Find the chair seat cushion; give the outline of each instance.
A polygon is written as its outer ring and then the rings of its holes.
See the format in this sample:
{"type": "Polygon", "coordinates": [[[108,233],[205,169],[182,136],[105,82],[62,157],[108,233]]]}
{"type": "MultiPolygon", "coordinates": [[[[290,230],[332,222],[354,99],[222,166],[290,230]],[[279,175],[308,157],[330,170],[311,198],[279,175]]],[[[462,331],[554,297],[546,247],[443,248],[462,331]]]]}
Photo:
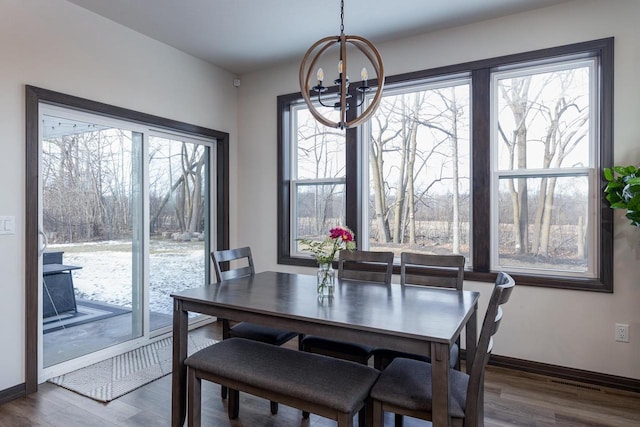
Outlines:
{"type": "Polygon", "coordinates": [[[219,376],[229,378],[267,390],[292,396],[346,413],[351,413],[360,407],[367,397],[379,374],[377,370],[357,363],[238,338],[228,338],[199,351],[186,359],[185,364],[190,367],[207,371],[219,376]]]}
{"type": "MultiPolygon", "coordinates": [[[[426,356],[403,352],[382,348],[377,348],[372,351],[374,358],[383,360],[383,366],[387,366],[393,360],[397,358],[403,358],[417,360],[430,363],[431,361],[430,357],[426,356]]],[[[457,344],[453,344],[450,349],[450,367],[454,368],[457,363],[459,355],[459,348],[457,344]]]]}
{"type": "Polygon", "coordinates": [[[304,337],[301,343],[304,350],[313,352],[314,349],[318,349],[327,350],[328,352],[340,354],[340,353],[354,356],[360,359],[367,360],[371,355],[374,347],[362,344],[339,341],[329,339],[318,336],[309,335],[304,337]]]}
{"type": "MultiPolygon", "coordinates": [[[[432,385],[431,364],[424,362],[410,359],[396,358],[391,363],[381,374],[377,382],[371,391],[371,397],[376,400],[412,410],[431,412],[432,408],[432,385]]],[[[469,378],[467,374],[456,370],[449,370],[449,415],[456,418],[464,418],[465,412],[467,387],[469,378]]]]}
{"type": "Polygon", "coordinates": [[[230,328],[230,337],[244,338],[251,340],[258,341],[274,345],[281,345],[295,337],[298,333],[247,322],[241,322],[230,328]]]}

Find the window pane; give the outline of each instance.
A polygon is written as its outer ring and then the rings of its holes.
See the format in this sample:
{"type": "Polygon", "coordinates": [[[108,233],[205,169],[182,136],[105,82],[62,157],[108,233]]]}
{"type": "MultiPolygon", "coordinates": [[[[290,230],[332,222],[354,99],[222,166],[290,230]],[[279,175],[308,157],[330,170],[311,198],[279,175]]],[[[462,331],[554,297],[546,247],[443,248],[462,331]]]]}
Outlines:
{"type": "Polygon", "coordinates": [[[590,137],[589,133],[590,105],[590,67],[583,62],[566,64],[564,69],[542,72],[537,68],[516,74],[512,73],[497,78],[496,96],[498,113],[497,118],[498,166],[500,170],[585,167],[590,167],[590,137]]]}
{"type": "Polygon", "coordinates": [[[523,178],[500,178],[499,183],[498,225],[499,229],[499,267],[514,269],[539,269],[547,272],[551,270],[583,273],[588,271],[588,230],[594,228],[589,222],[588,206],[589,190],[588,176],[523,178]],[[518,242],[525,242],[525,248],[518,242]],[[524,193],[523,199],[517,196],[524,193]],[[523,192],[515,193],[518,189],[523,192]]]}
{"type": "MultiPolygon", "coordinates": [[[[295,110],[295,122],[296,148],[294,152],[296,156],[297,164],[295,171],[298,180],[344,177],[345,173],[345,131],[324,126],[315,120],[307,108],[299,106],[295,110]]],[[[332,120],[338,120],[338,112],[322,107],[318,110],[332,120]],[[335,117],[331,117],[332,113],[335,117]]]]}
{"type": "Polygon", "coordinates": [[[345,204],[345,185],[341,183],[339,184],[300,184],[296,185],[295,204],[297,213],[295,226],[296,236],[297,239],[314,239],[321,240],[327,237],[330,228],[345,224],[344,220],[345,204]]]}
{"type": "Polygon", "coordinates": [[[456,85],[444,86],[441,82],[438,87],[420,89],[413,92],[391,94],[384,97],[378,110],[371,122],[371,136],[369,142],[369,244],[372,250],[393,250],[396,254],[405,251],[445,254],[462,254],[468,257],[470,248],[469,226],[470,216],[470,151],[469,85],[466,81],[462,84],[458,81],[456,85]]]}
{"type": "Polygon", "coordinates": [[[206,267],[209,261],[205,243],[208,233],[206,229],[207,183],[209,174],[207,158],[209,154],[209,147],[194,143],[150,135],[149,140],[149,249],[149,286],[150,330],[154,330],[167,326],[171,319],[173,304],[170,294],[181,290],[206,284],[206,267]]]}
{"type": "Polygon", "coordinates": [[[594,242],[587,242],[585,236],[598,240],[597,225],[586,220],[592,217],[589,212],[589,181],[585,171],[592,169],[594,160],[591,130],[598,128],[590,104],[594,92],[592,75],[596,60],[571,60],[543,66],[528,66],[519,70],[495,73],[493,88],[497,114],[493,140],[497,151],[496,174],[498,194],[493,197],[494,208],[498,218],[498,247],[494,252],[496,268],[528,270],[545,269],[547,274],[562,275],[567,272],[579,275],[594,276],[595,270],[585,249],[594,242]],[[532,172],[520,178],[506,175],[511,170],[532,172]],[[550,175],[542,175],[539,170],[556,170],[550,175]],[[560,177],[569,170],[571,176],[560,177]]]}
{"type": "Polygon", "coordinates": [[[141,134],[123,127],[107,125],[76,119],[73,112],[63,111],[57,116],[42,114],[42,229],[46,233],[49,243],[43,263],[42,301],[43,343],[43,367],[48,367],[140,337],[142,333],[139,297],[142,285],[140,273],[140,218],[135,214],[136,206],[140,204],[139,181],[136,171],[141,169],[140,159],[136,154],[136,147],[140,144],[141,134]],[[73,271],[56,268],[46,269],[46,264],[62,264],[74,267],[73,271]],[[95,335],[87,339],[88,330],[95,335]],[[101,332],[105,328],[109,329],[108,333],[101,332]]]}

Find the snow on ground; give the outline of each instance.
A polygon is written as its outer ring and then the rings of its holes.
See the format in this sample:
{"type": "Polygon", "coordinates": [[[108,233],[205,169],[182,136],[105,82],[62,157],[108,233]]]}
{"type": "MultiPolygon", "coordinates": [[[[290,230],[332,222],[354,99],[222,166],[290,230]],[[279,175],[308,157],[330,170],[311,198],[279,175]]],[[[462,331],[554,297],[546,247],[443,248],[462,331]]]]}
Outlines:
{"type": "MultiPolygon", "coordinates": [[[[64,251],[63,264],[83,267],[72,272],[76,297],[89,300],[103,302],[129,308],[132,306],[132,264],[131,242],[110,242],[101,242],[76,244],[50,245],[47,251],[64,251]]],[[[204,254],[204,242],[178,242],[167,240],[152,240],[150,244],[150,311],[172,315],[173,302],[169,295],[176,291],[205,284],[204,267],[205,259],[208,263],[208,254],[204,254]]]]}

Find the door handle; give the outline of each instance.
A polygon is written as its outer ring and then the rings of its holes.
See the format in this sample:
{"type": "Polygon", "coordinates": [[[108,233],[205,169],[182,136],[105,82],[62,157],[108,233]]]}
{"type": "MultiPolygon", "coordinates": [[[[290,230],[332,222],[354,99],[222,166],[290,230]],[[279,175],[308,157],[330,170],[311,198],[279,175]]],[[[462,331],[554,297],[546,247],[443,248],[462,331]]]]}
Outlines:
{"type": "Polygon", "coordinates": [[[42,256],[43,252],[44,253],[48,246],[48,239],[45,233],[40,229],[38,230],[38,234],[42,236],[42,241],[43,245],[39,249],[39,256],[42,256]]]}

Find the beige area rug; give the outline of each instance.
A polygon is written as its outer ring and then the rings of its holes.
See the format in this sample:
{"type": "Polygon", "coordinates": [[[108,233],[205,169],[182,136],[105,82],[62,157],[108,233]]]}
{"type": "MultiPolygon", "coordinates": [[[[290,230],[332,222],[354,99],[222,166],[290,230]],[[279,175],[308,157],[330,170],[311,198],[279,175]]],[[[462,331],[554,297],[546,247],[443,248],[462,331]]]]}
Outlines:
{"type": "MultiPolygon", "coordinates": [[[[169,337],[109,359],[48,380],[50,382],[80,394],[101,402],[108,402],[164,376],[172,372],[172,338],[169,337]]],[[[189,355],[217,341],[205,337],[189,335],[188,350],[189,355]]]]}

